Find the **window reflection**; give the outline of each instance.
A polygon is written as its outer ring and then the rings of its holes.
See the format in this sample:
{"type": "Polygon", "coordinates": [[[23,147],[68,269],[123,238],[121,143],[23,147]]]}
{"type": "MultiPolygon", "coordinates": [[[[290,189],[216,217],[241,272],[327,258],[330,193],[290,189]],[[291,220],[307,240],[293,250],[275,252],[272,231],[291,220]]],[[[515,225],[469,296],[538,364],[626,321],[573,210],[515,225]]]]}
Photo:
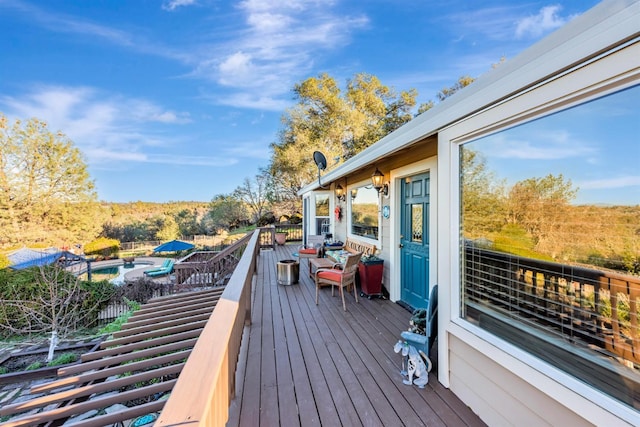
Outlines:
{"type": "Polygon", "coordinates": [[[352,198],[351,203],[351,233],[355,235],[377,240],[379,231],[378,202],[379,202],[378,193],[374,188],[365,186],[355,188],[356,191],[351,191],[352,198]]]}
{"type": "Polygon", "coordinates": [[[569,372],[588,384],[632,406],[639,407],[640,357],[624,347],[638,345],[640,308],[640,190],[638,125],[640,118],[640,85],[465,144],[460,150],[462,255],[463,314],[466,319],[563,370],[568,364],[578,367],[569,372]],[[617,384],[623,371],[628,385],[617,384]]]}

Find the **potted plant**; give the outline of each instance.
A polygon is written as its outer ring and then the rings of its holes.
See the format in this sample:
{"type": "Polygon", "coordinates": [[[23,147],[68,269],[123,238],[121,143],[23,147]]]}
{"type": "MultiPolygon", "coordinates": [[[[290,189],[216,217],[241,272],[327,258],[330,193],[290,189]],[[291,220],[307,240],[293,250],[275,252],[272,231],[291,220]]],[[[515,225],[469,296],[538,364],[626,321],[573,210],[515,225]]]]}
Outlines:
{"type": "Polygon", "coordinates": [[[360,296],[366,296],[370,299],[374,296],[383,297],[382,288],[382,278],[383,274],[384,260],[374,255],[366,255],[361,258],[358,268],[361,290],[360,296]]]}
{"type": "Polygon", "coordinates": [[[278,245],[284,245],[286,242],[287,234],[289,233],[283,232],[276,232],[275,235],[275,240],[278,245]]]}

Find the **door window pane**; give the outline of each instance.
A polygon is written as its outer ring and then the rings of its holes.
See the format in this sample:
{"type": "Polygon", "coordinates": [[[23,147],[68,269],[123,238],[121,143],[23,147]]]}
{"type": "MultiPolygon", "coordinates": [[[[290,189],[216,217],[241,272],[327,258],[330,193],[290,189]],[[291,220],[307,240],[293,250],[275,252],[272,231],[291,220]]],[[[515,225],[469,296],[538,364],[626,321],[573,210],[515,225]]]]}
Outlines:
{"type": "Polygon", "coordinates": [[[422,242],[423,230],[423,204],[413,204],[411,207],[411,231],[412,241],[420,243],[422,242]]]}

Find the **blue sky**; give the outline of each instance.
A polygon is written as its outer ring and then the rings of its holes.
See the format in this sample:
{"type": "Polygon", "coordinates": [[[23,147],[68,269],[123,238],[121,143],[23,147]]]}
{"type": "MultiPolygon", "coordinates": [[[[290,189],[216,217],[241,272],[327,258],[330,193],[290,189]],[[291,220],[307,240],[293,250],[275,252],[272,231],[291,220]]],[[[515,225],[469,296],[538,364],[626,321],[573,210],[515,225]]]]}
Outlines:
{"type": "Polygon", "coordinates": [[[101,200],[118,202],[190,200],[205,201],[229,192],[269,163],[269,144],[277,140],[281,116],[293,103],[292,88],[295,83],[327,71],[342,84],[359,71],[373,74],[397,90],[418,89],[418,104],[434,99],[437,92],[463,75],[480,76],[504,56],[508,59],[595,4],[595,0],[545,1],[368,0],[364,1],[317,0],[262,0],[228,1],[219,0],[41,1],[0,0],[0,111],[11,119],[36,117],[47,122],[51,130],[64,132],[82,151],[101,200]]]}
{"type": "Polygon", "coordinates": [[[570,180],[573,188],[578,190],[574,204],[626,205],[640,206],[640,145],[637,140],[640,133],[640,111],[639,107],[640,85],[632,87],[521,125],[494,134],[472,142],[468,145],[482,153],[487,162],[487,169],[495,174],[497,180],[505,179],[508,187],[522,180],[562,174],[565,180],[570,180]]]}

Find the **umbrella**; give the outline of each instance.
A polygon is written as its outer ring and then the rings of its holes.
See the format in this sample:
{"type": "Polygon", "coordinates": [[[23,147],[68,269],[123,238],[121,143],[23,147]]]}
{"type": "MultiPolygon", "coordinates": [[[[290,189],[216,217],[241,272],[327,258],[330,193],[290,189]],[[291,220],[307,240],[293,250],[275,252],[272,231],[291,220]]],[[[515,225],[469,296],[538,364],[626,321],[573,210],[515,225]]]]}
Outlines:
{"type": "Polygon", "coordinates": [[[185,242],[178,240],[173,240],[162,244],[155,248],[154,247],[154,252],[172,252],[185,250],[193,248],[194,246],[193,244],[185,242]]]}

